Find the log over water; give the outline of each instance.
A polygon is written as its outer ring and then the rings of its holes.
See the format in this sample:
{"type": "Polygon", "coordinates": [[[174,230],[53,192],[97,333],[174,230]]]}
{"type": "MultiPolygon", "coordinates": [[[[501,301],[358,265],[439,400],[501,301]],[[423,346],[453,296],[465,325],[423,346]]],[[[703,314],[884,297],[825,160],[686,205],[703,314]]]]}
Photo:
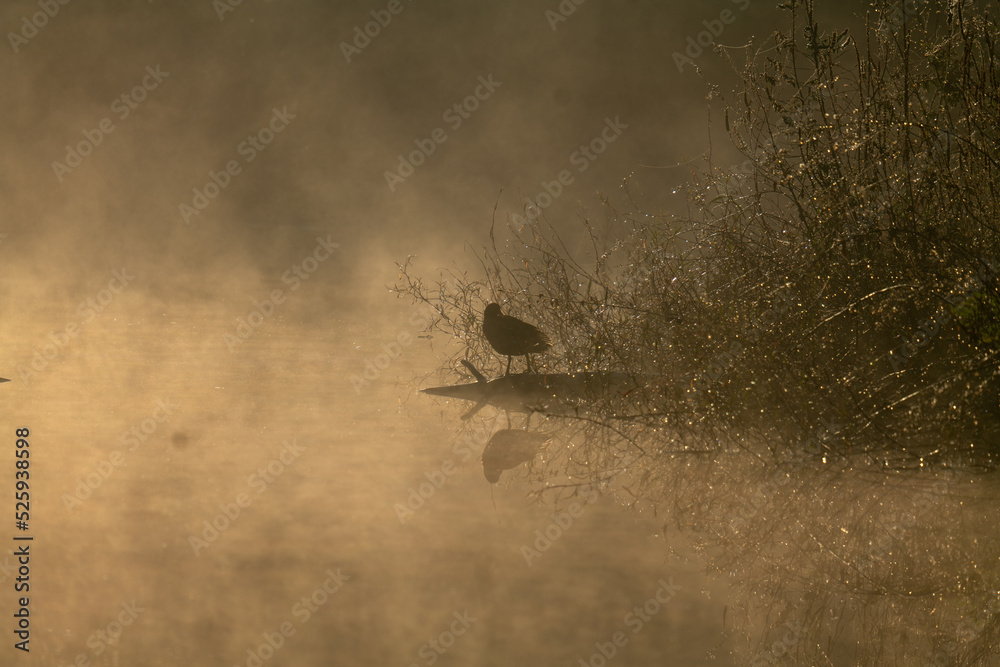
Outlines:
{"type": "Polygon", "coordinates": [[[474,383],[427,388],[420,391],[428,394],[472,401],[476,404],[462,419],[467,419],[487,404],[506,410],[528,413],[536,412],[552,415],[576,416],[588,412],[612,412],[616,414],[639,414],[645,392],[641,390],[654,379],[620,372],[584,372],[568,374],[548,374],[526,373],[508,375],[489,381],[466,359],[463,363],[478,380],[474,383]]]}

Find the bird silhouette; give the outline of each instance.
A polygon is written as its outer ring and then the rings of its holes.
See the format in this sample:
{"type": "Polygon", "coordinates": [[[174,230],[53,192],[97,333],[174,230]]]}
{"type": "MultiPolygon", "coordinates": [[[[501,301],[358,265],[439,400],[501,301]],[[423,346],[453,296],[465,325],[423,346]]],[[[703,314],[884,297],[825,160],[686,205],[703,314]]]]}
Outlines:
{"type": "Polygon", "coordinates": [[[500,354],[508,357],[507,367],[505,375],[509,374],[512,356],[520,356],[538,352],[543,352],[551,347],[551,342],[547,335],[534,326],[514,317],[502,314],[499,304],[491,303],[486,308],[484,313],[483,332],[490,345],[500,354]]]}
{"type": "Polygon", "coordinates": [[[488,482],[494,484],[498,482],[503,471],[512,469],[525,462],[533,460],[542,447],[553,438],[550,434],[513,429],[502,429],[492,435],[485,447],[482,456],[484,474],[488,482]]]}

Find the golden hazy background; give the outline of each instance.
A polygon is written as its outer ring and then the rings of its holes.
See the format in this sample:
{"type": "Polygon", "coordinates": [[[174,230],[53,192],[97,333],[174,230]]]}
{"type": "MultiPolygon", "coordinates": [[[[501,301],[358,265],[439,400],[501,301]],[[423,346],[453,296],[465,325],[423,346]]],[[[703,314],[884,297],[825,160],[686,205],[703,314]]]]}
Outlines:
{"type": "MultiPolygon", "coordinates": [[[[488,409],[463,432],[458,407],[415,393],[455,343],[424,335],[421,310],[389,293],[407,256],[417,274],[437,280],[441,268],[477,271],[472,250],[486,243],[494,204],[501,219],[571,166],[571,155],[616,117],[628,127],[555,201],[546,214],[572,244],[582,216],[604,220],[598,192],[619,199],[624,178],[656,212],[683,203],[672,193],[709,149],[706,86],[690,66],[679,72],[674,55],[725,10],[737,17],[717,40],[735,46],[770,35],[780,18],[772,2],[562,2],[565,21],[549,24],[560,3],[233,1],[40,2],[4,3],[2,64],[0,300],[1,376],[7,471],[0,485],[13,513],[15,427],[31,428],[31,653],[14,650],[14,541],[0,551],[0,599],[6,621],[0,663],[31,665],[254,665],[427,665],[574,665],[591,657],[666,580],[681,589],[616,656],[619,665],[731,663],[723,630],[726,582],[708,582],[682,543],[668,543],[660,533],[663,518],[627,511],[613,497],[602,497],[530,565],[521,552],[549,525],[555,507],[530,501],[523,484],[488,486],[478,459],[486,432],[506,424],[488,409]],[[384,174],[441,126],[448,136],[404,182],[390,189],[384,174]],[[394,507],[453,460],[456,471],[403,523],[394,507]],[[500,83],[456,129],[444,113],[474,93],[482,76],[500,83]],[[348,63],[343,45],[390,6],[399,10],[348,63]],[[364,387],[353,381],[387,348],[399,354],[364,387]],[[464,629],[444,654],[427,653],[426,642],[451,630],[464,629]],[[198,214],[185,213],[214,175],[221,186],[198,214]],[[477,620],[468,627],[453,622],[465,612],[477,620]],[[274,640],[284,622],[295,634],[274,640]],[[317,607],[304,619],[303,597],[317,607]],[[227,526],[212,538],[209,522],[227,526]]],[[[708,79],[732,81],[717,56],[705,52],[696,62],[708,79]]]]}

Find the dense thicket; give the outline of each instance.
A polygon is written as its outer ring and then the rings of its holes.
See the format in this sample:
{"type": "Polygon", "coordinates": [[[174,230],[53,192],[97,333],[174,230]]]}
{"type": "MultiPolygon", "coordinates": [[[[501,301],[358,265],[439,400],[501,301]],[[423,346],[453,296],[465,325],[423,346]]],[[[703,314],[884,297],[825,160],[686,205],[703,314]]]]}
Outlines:
{"type": "Polygon", "coordinates": [[[851,649],[857,662],[928,660],[972,663],[995,650],[1000,634],[995,592],[1000,582],[997,559],[995,503],[968,521],[956,518],[971,505],[956,491],[970,471],[993,471],[1000,462],[1000,60],[997,22],[970,1],[877,3],[868,15],[865,34],[820,30],[810,1],[790,0],[788,27],[734,63],[742,78],[741,89],[717,97],[726,128],[745,161],[736,165],[709,164],[690,184],[688,215],[652,215],[637,209],[608,209],[618,232],[612,241],[584,226],[594,253],[574,258],[538,212],[517,214],[481,255],[483,275],[429,286],[402,269],[401,292],[431,303],[442,313],[437,327],[465,344],[443,367],[446,377],[463,357],[484,368],[498,365],[479,332],[483,305],[499,300],[508,312],[539,324],[558,344],[538,361],[547,372],[625,371],[642,382],[645,411],[628,419],[599,409],[585,421],[550,420],[545,427],[563,435],[534,480],[540,484],[613,484],[616,492],[669,513],[668,523],[695,537],[713,568],[743,578],[742,619],[750,656],[764,656],[780,620],[796,628],[786,652],[822,665],[846,636],[870,640],[851,649]],[[762,608],[773,625],[753,630],[762,608]]]}

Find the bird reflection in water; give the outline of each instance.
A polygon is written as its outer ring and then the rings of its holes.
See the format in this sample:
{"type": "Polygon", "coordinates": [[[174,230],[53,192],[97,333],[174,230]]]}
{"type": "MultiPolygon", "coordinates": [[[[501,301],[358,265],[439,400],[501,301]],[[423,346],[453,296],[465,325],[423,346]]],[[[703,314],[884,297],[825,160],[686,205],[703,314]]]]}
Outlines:
{"type": "Polygon", "coordinates": [[[494,484],[498,482],[503,471],[512,469],[521,464],[532,460],[547,442],[553,438],[550,434],[526,431],[517,429],[502,429],[493,434],[484,449],[482,456],[484,474],[488,482],[494,484]]]}

